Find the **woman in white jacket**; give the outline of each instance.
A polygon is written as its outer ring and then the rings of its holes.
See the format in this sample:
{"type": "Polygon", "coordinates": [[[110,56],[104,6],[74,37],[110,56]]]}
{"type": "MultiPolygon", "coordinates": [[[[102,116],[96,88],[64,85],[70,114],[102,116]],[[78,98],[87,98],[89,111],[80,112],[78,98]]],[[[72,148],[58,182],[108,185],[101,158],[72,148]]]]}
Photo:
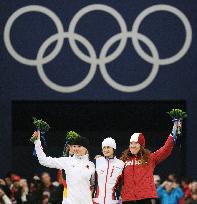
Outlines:
{"type": "Polygon", "coordinates": [[[116,145],[116,143],[114,139],[110,138],[107,138],[103,140],[102,145],[102,149],[104,157],[100,157],[96,159],[96,182],[94,194],[94,204],[118,204],[120,201],[120,189],[122,172],[124,167],[124,162],[120,160],[115,157],[116,145]]]}
{"type": "Polygon", "coordinates": [[[36,153],[40,164],[47,167],[52,168],[61,169],[65,170],[66,175],[67,187],[67,199],[63,200],[61,204],[92,204],[92,197],[90,188],[92,184],[93,180],[95,171],[95,167],[93,163],[89,161],[88,155],[87,152],[88,142],[89,144],[88,139],[84,137],[80,137],[75,140],[75,144],[73,145],[74,151],[74,156],[72,157],[63,157],[57,158],[47,157],[43,151],[43,149],[41,145],[40,136],[40,132],[38,131],[39,132],[34,132],[33,136],[37,137],[37,140],[34,142],[35,146],[36,153]]]}

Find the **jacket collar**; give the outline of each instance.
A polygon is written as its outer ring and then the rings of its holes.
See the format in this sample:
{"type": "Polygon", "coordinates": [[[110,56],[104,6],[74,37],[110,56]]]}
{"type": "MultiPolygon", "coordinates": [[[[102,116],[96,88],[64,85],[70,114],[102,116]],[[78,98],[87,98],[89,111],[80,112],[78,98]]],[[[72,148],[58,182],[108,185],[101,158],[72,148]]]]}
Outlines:
{"type": "Polygon", "coordinates": [[[107,160],[112,161],[117,158],[116,157],[116,156],[112,157],[109,158],[105,157],[103,157],[107,160]]]}
{"type": "Polygon", "coordinates": [[[74,154],[73,157],[74,158],[80,160],[89,160],[89,155],[87,154],[83,156],[78,156],[74,154]]]}

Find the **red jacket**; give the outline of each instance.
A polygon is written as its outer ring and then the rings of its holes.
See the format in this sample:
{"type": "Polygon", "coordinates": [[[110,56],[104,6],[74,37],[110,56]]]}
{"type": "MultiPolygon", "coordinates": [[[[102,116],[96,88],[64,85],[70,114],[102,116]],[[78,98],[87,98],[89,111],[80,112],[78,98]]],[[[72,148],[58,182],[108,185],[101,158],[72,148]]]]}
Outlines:
{"type": "Polygon", "coordinates": [[[122,198],[123,202],[125,201],[129,201],[145,199],[150,198],[157,198],[157,194],[153,176],[154,169],[156,165],[167,158],[170,154],[173,148],[174,144],[173,139],[171,135],[169,135],[169,136],[163,147],[162,147],[154,153],[150,153],[150,163],[147,165],[141,165],[139,160],[134,156],[129,159],[129,160],[125,162],[125,166],[123,174],[122,198]]]}

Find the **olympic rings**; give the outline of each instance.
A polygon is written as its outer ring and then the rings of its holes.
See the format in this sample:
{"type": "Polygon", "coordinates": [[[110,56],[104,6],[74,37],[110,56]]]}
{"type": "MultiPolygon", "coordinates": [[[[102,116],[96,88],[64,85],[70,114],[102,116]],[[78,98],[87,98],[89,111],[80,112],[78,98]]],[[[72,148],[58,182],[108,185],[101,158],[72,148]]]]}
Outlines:
{"type": "Polygon", "coordinates": [[[178,9],[172,6],[164,4],[160,4],[151,6],[142,11],[136,18],[130,31],[129,31],[123,18],[114,8],[103,4],[92,4],[80,9],[74,16],[71,21],[67,32],[65,32],[60,19],[53,11],[45,7],[37,5],[26,6],[19,9],[11,15],[6,23],[4,31],[4,40],[6,48],[12,57],[19,62],[29,66],[36,66],[39,75],[42,81],[50,88],[58,92],[67,93],[77,92],[88,85],[95,75],[97,66],[98,66],[105,81],[113,88],[122,92],[134,92],[139,91],[149,86],[155,78],[159,70],[160,65],[168,65],[176,62],[184,56],[190,48],[192,40],[192,30],[191,25],[185,14],[178,9]],[[32,59],[26,58],[17,53],[17,52],[13,47],[11,41],[11,36],[10,32],[15,20],[19,17],[30,12],[40,12],[46,15],[51,19],[52,19],[57,29],[57,33],[51,36],[43,42],[38,51],[36,59],[32,59]],[[170,12],[180,19],[183,24],[185,31],[185,41],[181,49],[177,53],[170,57],[162,59],[159,58],[159,53],[155,45],[148,37],[141,33],[139,33],[139,29],[142,22],[148,15],[160,11],[170,12]],[[87,63],[90,64],[90,70],[84,79],[80,82],[74,85],[66,86],[59,85],[49,79],[44,71],[43,66],[53,60],[58,55],[62,48],[65,38],[67,38],[73,52],[78,58],[87,63]],[[111,77],[107,71],[106,65],[116,59],[124,50],[127,42],[130,37],[137,54],[144,60],[153,65],[151,71],[146,79],[138,84],[129,86],[120,84],[113,79],[111,77]],[[88,13],[94,11],[100,11],[105,12],[115,18],[120,28],[120,32],[112,36],[103,46],[98,57],[96,55],[96,51],[90,42],[83,36],[79,33],[75,32],[77,24],[82,17],[88,13]],[[55,48],[51,52],[51,53],[44,57],[44,54],[48,47],[55,41],[57,41],[55,48]],[[140,46],[139,41],[144,42],[151,52],[152,56],[146,53],[140,46]],[[77,45],[76,40],[83,44],[83,45],[87,50],[89,55],[84,54],[77,45]],[[107,55],[108,51],[115,42],[120,41],[119,44],[113,53],[107,55]]]}

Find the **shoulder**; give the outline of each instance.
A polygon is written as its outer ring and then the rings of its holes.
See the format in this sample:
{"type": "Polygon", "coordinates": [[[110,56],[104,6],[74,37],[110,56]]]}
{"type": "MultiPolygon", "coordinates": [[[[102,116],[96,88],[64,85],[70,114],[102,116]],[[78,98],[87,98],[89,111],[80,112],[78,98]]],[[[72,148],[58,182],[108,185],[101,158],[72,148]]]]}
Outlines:
{"type": "Polygon", "coordinates": [[[124,167],[125,163],[121,160],[116,158],[116,162],[119,166],[124,167]]]}
{"type": "Polygon", "coordinates": [[[96,157],[96,161],[99,161],[97,162],[102,161],[106,159],[102,156],[101,156],[97,158],[96,157]]]}
{"type": "Polygon", "coordinates": [[[103,163],[106,159],[102,156],[97,158],[96,159],[96,164],[98,164],[103,163]]]}
{"type": "Polygon", "coordinates": [[[89,161],[90,166],[95,167],[95,164],[91,161],[89,161]]]}
{"type": "Polygon", "coordinates": [[[89,161],[88,164],[92,173],[96,172],[95,171],[95,164],[93,162],[89,161]]]}

